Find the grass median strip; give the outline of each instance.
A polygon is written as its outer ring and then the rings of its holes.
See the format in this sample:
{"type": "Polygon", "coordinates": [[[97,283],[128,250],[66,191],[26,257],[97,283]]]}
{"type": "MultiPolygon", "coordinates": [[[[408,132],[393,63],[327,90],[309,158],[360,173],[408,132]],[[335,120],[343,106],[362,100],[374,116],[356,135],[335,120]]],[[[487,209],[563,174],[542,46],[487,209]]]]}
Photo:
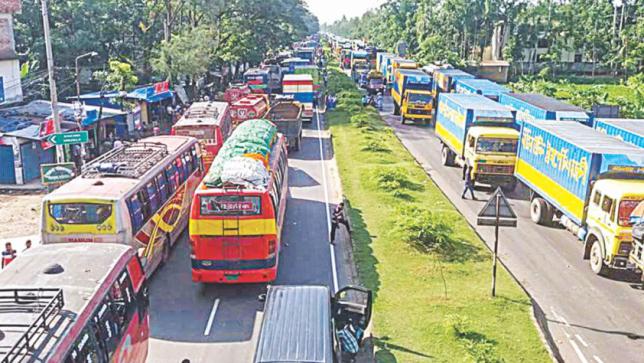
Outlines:
{"type": "Polygon", "coordinates": [[[362,107],[359,93],[351,79],[334,68],[329,71],[329,91],[338,97],[337,109],[325,113],[332,132],[335,153],[345,194],[351,203],[355,257],[362,283],[373,291],[375,297],[374,314],[376,354],[379,362],[546,362],[550,359],[530,318],[531,304],[524,292],[504,269],[499,272],[497,284],[497,299],[490,298],[491,274],[490,253],[464,219],[417,164],[388,127],[383,123],[375,109],[362,107]]]}

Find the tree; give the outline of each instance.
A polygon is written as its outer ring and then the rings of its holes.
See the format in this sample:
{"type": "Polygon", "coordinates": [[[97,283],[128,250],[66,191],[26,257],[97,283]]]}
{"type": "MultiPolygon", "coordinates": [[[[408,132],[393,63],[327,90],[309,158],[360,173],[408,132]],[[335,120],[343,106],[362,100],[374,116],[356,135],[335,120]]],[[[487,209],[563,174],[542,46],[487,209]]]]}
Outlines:
{"type": "Polygon", "coordinates": [[[138,77],[135,75],[131,64],[126,62],[122,62],[116,59],[111,59],[108,63],[108,70],[98,71],[94,72],[94,77],[102,83],[104,89],[116,89],[120,91],[125,91],[137,85],[138,83],[138,77]]]}

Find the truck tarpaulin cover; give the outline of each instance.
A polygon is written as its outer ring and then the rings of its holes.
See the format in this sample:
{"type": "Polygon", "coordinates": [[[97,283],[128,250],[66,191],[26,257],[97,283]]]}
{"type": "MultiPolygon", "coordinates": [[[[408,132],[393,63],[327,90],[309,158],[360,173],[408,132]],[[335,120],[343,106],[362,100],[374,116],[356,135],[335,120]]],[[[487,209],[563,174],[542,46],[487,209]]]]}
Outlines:
{"type": "Polygon", "coordinates": [[[276,140],[277,134],[277,127],[269,121],[264,119],[251,119],[240,124],[226,141],[217,155],[208,173],[203,180],[207,187],[222,187],[226,182],[236,184],[241,180],[245,180],[240,185],[248,187],[252,186],[264,188],[268,180],[268,174],[267,167],[271,149],[276,140]],[[257,163],[252,161],[260,161],[263,171],[259,171],[257,163]]]}

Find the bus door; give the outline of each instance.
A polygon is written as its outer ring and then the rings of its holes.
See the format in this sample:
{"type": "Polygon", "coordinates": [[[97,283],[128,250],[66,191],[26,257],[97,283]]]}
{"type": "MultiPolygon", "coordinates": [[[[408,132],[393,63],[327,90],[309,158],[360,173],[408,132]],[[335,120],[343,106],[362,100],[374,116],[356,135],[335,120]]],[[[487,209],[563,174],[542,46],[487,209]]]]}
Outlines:
{"type": "MultiPolygon", "coordinates": [[[[243,247],[240,238],[240,220],[238,215],[234,218],[223,220],[224,237],[223,240],[223,257],[229,267],[228,270],[236,270],[240,268],[242,257],[242,249],[243,247]]],[[[230,274],[225,274],[227,280],[233,280],[237,279],[239,275],[238,273],[230,274]]]]}

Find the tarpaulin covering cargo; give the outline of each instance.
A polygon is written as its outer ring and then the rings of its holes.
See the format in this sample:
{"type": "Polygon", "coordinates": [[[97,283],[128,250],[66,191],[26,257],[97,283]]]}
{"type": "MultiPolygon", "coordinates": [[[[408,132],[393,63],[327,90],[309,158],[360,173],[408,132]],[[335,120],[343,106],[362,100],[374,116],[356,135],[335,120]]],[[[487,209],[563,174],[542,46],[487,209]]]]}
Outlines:
{"type": "Polygon", "coordinates": [[[599,131],[608,135],[616,137],[619,139],[639,147],[644,147],[644,119],[596,119],[593,126],[599,131]]]}
{"type": "MultiPolygon", "coordinates": [[[[277,127],[269,121],[264,119],[253,119],[246,121],[238,126],[225,143],[217,155],[210,169],[204,179],[205,185],[209,187],[221,187],[225,184],[223,179],[224,169],[230,169],[244,170],[244,167],[254,170],[250,163],[245,163],[242,165],[237,165],[229,163],[232,160],[240,157],[262,161],[265,170],[271,149],[277,137],[277,127]]],[[[255,177],[248,177],[252,170],[234,175],[226,173],[226,180],[233,181],[237,178],[242,178],[248,180],[261,180],[263,175],[255,175],[255,177]]],[[[265,185],[258,185],[252,184],[258,187],[265,187],[265,185]]]]}
{"type": "Polygon", "coordinates": [[[525,122],[522,127],[515,171],[516,177],[576,223],[581,224],[585,218],[585,209],[592,186],[592,182],[604,174],[630,175],[634,178],[639,175],[644,176],[644,149],[626,143],[577,122],[537,121],[535,122],[525,122]]]}

